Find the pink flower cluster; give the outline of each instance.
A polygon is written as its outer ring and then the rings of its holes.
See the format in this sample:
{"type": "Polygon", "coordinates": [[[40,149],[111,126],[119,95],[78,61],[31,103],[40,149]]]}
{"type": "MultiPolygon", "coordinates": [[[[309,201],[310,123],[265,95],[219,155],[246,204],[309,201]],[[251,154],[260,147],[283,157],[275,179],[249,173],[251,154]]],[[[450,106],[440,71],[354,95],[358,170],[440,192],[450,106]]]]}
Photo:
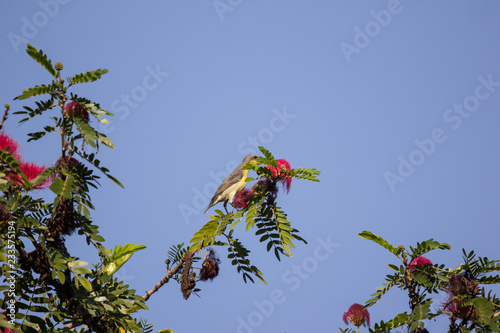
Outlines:
{"type": "Polygon", "coordinates": [[[370,326],[370,315],[368,311],[369,310],[363,309],[363,305],[356,303],[354,303],[349,309],[348,311],[343,314],[343,320],[345,324],[349,324],[349,322],[358,327],[362,325],[366,326],[370,326]]]}
{"type": "Polygon", "coordinates": [[[252,197],[262,194],[265,191],[269,191],[273,196],[277,196],[277,189],[272,182],[274,181],[283,185],[284,190],[288,193],[290,189],[292,178],[286,175],[291,169],[290,163],[284,159],[278,159],[277,167],[266,165],[267,168],[271,171],[272,177],[259,180],[250,190],[245,188],[238,192],[233,199],[233,206],[240,209],[247,208],[252,197]]]}
{"type": "Polygon", "coordinates": [[[21,159],[20,150],[19,144],[8,135],[6,134],[2,131],[1,133],[0,131],[0,150],[7,151],[12,155],[18,160],[20,160],[21,159]]]}
{"type": "Polygon", "coordinates": [[[287,175],[288,171],[292,170],[291,169],[290,163],[284,159],[278,159],[277,162],[277,167],[265,166],[271,171],[272,175],[272,179],[276,180],[282,184],[287,193],[290,191],[291,184],[292,178],[288,176],[287,175]]]}
{"type": "Polygon", "coordinates": [[[72,118],[76,116],[81,118],[82,119],[87,123],[89,122],[89,114],[87,110],[82,106],[78,103],[74,101],[71,102],[67,104],[66,103],[64,110],[65,110],[65,114],[68,118],[72,118]]]}
{"type": "Polygon", "coordinates": [[[412,260],[408,266],[408,269],[411,274],[419,268],[419,265],[421,269],[422,268],[427,265],[428,265],[432,266],[432,262],[428,259],[422,256],[418,256],[412,260]]]}
{"type": "MultiPolygon", "coordinates": [[[[22,161],[22,157],[20,153],[19,145],[12,137],[8,135],[3,132],[0,132],[0,150],[10,152],[16,159],[20,161],[19,169],[24,173],[29,181],[34,179],[41,173],[47,169],[45,166],[40,166],[32,162],[28,162],[22,161]]],[[[10,175],[9,178],[14,184],[19,185],[22,183],[20,175],[10,175]]],[[[50,178],[42,183],[35,186],[36,189],[44,189],[48,188],[51,181],[50,178]]]]}
{"type": "Polygon", "coordinates": [[[253,195],[253,193],[252,189],[247,189],[245,188],[243,189],[237,193],[233,199],[233,206],[237,207],[238,208],[245,208],[247,207],[250,200],[253,195]]]}

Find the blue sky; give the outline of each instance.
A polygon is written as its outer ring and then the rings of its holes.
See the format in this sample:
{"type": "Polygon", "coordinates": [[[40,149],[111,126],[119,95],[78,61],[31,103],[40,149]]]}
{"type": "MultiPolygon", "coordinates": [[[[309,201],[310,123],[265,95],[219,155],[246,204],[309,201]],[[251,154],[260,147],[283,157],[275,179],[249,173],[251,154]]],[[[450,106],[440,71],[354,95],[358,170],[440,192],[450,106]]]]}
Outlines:
{"type": "MultiPolygon", "coordinates": [[[[390,270],[384,265],[397,262],[386,250],[356,235],[367,229],[395,244],[411,245],[430,238],[451,244],[452,250],[431,252],[428,259],[453,267],[461,263],[461,249],[474,250],[480,255],[498,259],[500,177],[499,127],[500,86],[499,1],[257,1],[235,0],[201,1],[94,1],[44,0],[27,2],[18,0],[0,3],[2,103],[10,102],[14,111],[34,101],[11,101],[25,88],[48,82],[50,76],[24,52],[26,42],[45,51],[53,61],[63,62],[65,76],[99,68],[110,70],[98,83],[77,86],[73,91],[96,102],[116,115],[101,130],[114,140],[116,150],[102,149],[99,158],[125,186],[122,190],[106,179],[92,197],[97,210],[92,215],[109,247],[125,243],[145,244],[147,248],[134,256],[118,274],[142,295],[165,275],[164,261],[169,246],[187,241],[209,218],[202,214],[218,183],[246,155],[262,144],[278,158],[285,158],[295,167],[318,168],[321,182],[294,181],[289,195],[280,194],[278,201],[309,245],[298,244],[293,257],[277,262],[252,233],[237,229],[269,284],[244,284],[221,249],[221,275],[211,283],[200,284],[202,296],[183,301],[178,285],[172,281],[148,300],[150,310],[141,314],[159,329],[172,328],[176,332],[331,332],[345,326],[341,316],[353,302],[364,303],[390,270]]],[[[5,129],[22,144],[24,158],[51,165],[58,157],[58,142],[55,136],[36,143],[26,143],[26,134],[47,123],[17,126],[15,116],[10,116],[5,129]]],[[[370,310],[373,324],[408,309],[404,292],[394,290],[370,310]]],[[[75,235],[67,239],[70,252],[91,263],[96,260],[94,251],[75,235]]],[[[430,330],[444,331],[447,317],[429,324],[430,330]]]]}

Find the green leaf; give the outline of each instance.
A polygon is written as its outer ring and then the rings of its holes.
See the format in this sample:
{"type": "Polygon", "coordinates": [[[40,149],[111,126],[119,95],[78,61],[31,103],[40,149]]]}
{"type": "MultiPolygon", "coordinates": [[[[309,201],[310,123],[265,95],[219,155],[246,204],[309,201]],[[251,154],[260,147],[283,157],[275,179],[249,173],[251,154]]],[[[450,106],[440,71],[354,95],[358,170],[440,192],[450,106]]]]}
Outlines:
{"type": "Polygon", "coordinates": [[[61,195],[64,186],[64,182],[62,179],[58,178],[53,178],[51,184],[49,188],[57,195],[61,195]]]}
{"type": "Polygon", "coordinates": [[[479,320],[483,325],[487,325],[490,324],[492,318],[495,311],[494,312],[494,307],[491,301],[483,297],[479,297],[472,299],[476,315],[477,315],[479,320]]]}
{"type": "Polygon", "coordinates": [[[388,264],[387,266],[392,269],[396,271],[397,272],[401,271],[400,270],[398,266],[392,264],[388,264]]]}
{"type": "MultiPolygon", "coordinates": [[[[406,313],[399,313],[391,320],[387,322],[381,321],[379,322],[381,323],[376,323],[374,326],[374,332],[387,332],[395,328],[405,325],[409,317],[410,316],[406,313]]],[[[372,331],[371,328],[370,331],[372,331]]]]}
{"type": "Polygon", "coordinates": [[[29,44],[28,43],[26,52],[29,55],[36,61],[40,64],[56,79],[58,79],[56,71],[52,64],[50,59],[48,59],[47,55],[44,54],[42,50],[38,50],[34,47],[29,44]]]}
{"type": "Polygon", "coordinates": [[[79,267],[71,269],[71,271],[75,274],[91,274],[92,272],[93,271],[88,268],[80,267],[79,267]]]}
{"type": "Polygon", "coordinates": [[[303,179],[317,182],[321,181],[317,177],[321,172],[313,168],[314,169],[302,168],[291,169],[287,174],[287,176],[293,177],[299,179],[303,179]]]}
{"type": "Polygon", "coordinates": [[[268,284],[263,278],[261,273],[256,266],[250,265],[250,261],[248,258],[250,251],[244,247],[238,239],[234,239],[229,236],[228,253],[228,258],[233,259],[231,263],[237,267],[237,271],[242,274],[244,282],[247,283],[248,280],[253,283],[254,282],[253,278],[248,274],[251,273],[264,283],[268,284]]]}
{"type": "Polygon", "coordinates": [[[47,168],[46,170],[42,172],[36,177],[30,181],[31,185],[34,187],[46,181],[54,172],[54,169],[56,168],[47,168]]]}
{"type": "Polygon", "coordinates": [[[0,327],[4,328],[15,329],[15,326],[10,324],[7,320],[4,320],[4,318],[0,318],[0,327]]]}
{"type": "Polygon", "coordinates": [[[82,276],[77,276],[76,275],[75,280],[78,280],[79,282],[88,292],[92,292],[92,286],[88,279],[82,276]]]}
{"type": "Polygon", "coordinates": [[[81,157],[86,160],[103,173],[110,179],[118,185],[123,188],[125,187],[114,177],[109,174],[109,170],[105,168],[99,166],[99,161],[96,159],[94,159],[94,154],[88,154],[84,152],[77,152],[77,154],[81,157]]]}
{"type": "Polygon", "coordinates": [[[415,325],[420,327],[423,328],[424,326],[423,322],[420,320],[424,320],[429,318],[430,314],[430,306],[433,304],[432,299],[426,299],[426,300],[418,304],[410,315],[409,321],[411,325],[415,325]]]}
{"type": "Polygon", "coordinates": [[[416,244],[418,245],[414,248],[410,246],[410,250],[412,251],[412,255],[411,253],[412,258],[415,258],[435,249],[448,249],[446,250],[452,249],[450,245],[446,243],[440,243],[436,241],[434,241],[431,237],[431,239],[425,241],[416,244]]]}
{"type": "Polygon", "coordinates": [[[48,94],[56,91],[57,87],[53,84],[49,85],[38,85],[34,87],[25,89],[24,88],[22,94],[14,98],[16,100],[23,100],[32,97],[45,94],[48,94]]]}
{"type": "Polygon", "coordinates": [[[23,333],[39,333],[38,330],[35,329],[26,322],[24,322],[21,328],[23,333]]]}
{"type": "Polygon", "coordinates": [[[98,135],[96,131],[87,123],[82,119],[79,117],[73,117],[73,120],[79,132],[81,133],[85,140],[91,147],[96,148],[96,140],[98,135]]]}
{"type": "Polygon", "coordinates": [[[131,258],[132,254],[147,247],[143,245],[126,244],[122,246],[118,245],[112,250],[110,251],[112,259],[103,267],[102,272],[107,274],[111,276],[127,262],[131,258]]]}
{"type": "Polygon", "coordinates": [[[485,284],[500,284],[500,276],[498,275],[494,275],[496,276],[483,276],[478,278],[477,281],[478,283],[485,284]]]}
{"type": "Polygon", "coordinates": [[[75,177],[70,174],[65,178],[67,179],[64,180],[60,178],[53,178],[51,184],[49,188],[57,195],[59,196],[55,199],[59,199],[58,197],[62,197],[66,198],[67,199],[72,199],[72,194],[74,190],[73,186],[74,184],[74,178],[75,177]]]}
{"type": "Polygon", "coordinates": [[[375,234],[368,231],[364,231],[360,233],[359,232],[358,236],[373,241],[378,244],[385,248],[395,255],[398,255],[402,252],[401,248],[397,248],[390,244],[385,240],[379,236],[375,235],[375,234]]]}
{"type": "Polygon", "coordinates": [[[82,83],[86,83],[95,81],[101,78],[101,76],[109,72],[108,71],[107,69],[98,69],[93,71],[89,71],[85,73],[81,73],[69,78],[68,79],[68,83],[69,81],[70,85],[82,83]]]}
{"type": "Polygon", "coordinates": [[[28,322],[37,324],[43,327],[45,327],[45,321],[43,319],[33,315],[26,315],[26,319],[28,322]]]}
{"type": "Polygon", "coordinates": [[[108,137],[101,133],[97,133],[97,137],[98,141],[102,142],[102,143],[108,147],[113,149],[115,148],[114,144],[113,144],[111,139],[108,138],[108,137]]]}
{"type": "Polygon", "coordinates": [[[49,311],[46,307],[34,305],[33,305],[29,307],[29,311],[34,312],[49,312],[49,311]]]}
{"type": "Polygon", "coordinates": [[[422,330],[424,327],[424,323],[421,321],[415,321],[411,323],[410,327],[410,331],[413,332],[418,328],[420,327],[422,330]]]}
{"type": "Polygon", "coordinates": [[[67,265],[70,268],[72,268],[84,266],[88,265],[88,263],[84,261],[70,261],[72,262],[68,262],[67,265]]]}
{"type": "Polygon", "coordinates": [[[100,236],[102,235],[95,234],[93,234],[89,237],[91,237],[91,239],[97,242],[103,242],[105,241],[104,237],[100,236]]]}
{"type": "Polygon", "coordinates": [[[274,156],[270,153],[270,151],[266,149],[262,146],[258,146],[258,149],[262,152],[266,159],[273,160],[275,160],[274,156]]]}
{"type": "Polygon", "coordinates": [[[385,278],[388,283],[382,283],[382,287],[376,287],[377,291],[370,296],[376,296],[366,301],[366,306],[364,307],[369,307],[373,305],[380,300],[382,296],[386,294],[390,289],[398,283],[399,278],[399,274],[395,273],[397,274],[391,275],[393,276],[389,275],[385,278]]]}
{"type": "Polygon", "coordinates": [[[57,277],[60,283],[63,284],[65,283],[65,274],[61,271],[56,271],[57,277]]]}

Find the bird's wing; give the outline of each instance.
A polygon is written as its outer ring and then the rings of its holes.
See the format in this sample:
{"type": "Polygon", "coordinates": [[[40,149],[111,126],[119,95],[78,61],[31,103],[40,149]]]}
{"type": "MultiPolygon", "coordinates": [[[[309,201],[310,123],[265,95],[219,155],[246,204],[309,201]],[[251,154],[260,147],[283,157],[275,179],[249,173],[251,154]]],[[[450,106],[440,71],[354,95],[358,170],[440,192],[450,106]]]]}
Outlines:
{"type": "Polygon", "coordinates": [[[231,185],[236,183],[240,181],[243,175],[243,172],[239,166],[238,168],[233,171],[222,183],[217,190],[214,196],[213,200],[223,193],[223,191],[227,189],[231,185]]]}
{"type": "Polygon", "coordinates": [[[243,176],[243,169],[242,171],[243,166],[248,164],[244,162],[239,165],[239,166],[235,168],[231,174],[224,180],[216,191],[207,208],[205,212],[211,207],[217,203],[220,195],[233,184],[237,183],[242,180],[241,179],[243,176]]]}

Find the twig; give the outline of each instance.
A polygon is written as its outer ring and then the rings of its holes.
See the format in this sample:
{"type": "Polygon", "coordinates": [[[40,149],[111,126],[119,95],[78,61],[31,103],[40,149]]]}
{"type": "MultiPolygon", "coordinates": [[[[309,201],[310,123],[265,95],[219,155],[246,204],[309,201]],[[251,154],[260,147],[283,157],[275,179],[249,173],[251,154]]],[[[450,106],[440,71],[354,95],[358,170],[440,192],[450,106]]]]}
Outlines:
{"type": "Polygon", "coordinates": [[[147,301],[151,295],[160,289],[164,284],[168,283],[168,282],[174,274],[175,274],[181,269],[185,262],[186,258],[186,256],[191,256],[192,254],[188,252],[187,252],[185,253],[184,253],[178,264],[172,269],[168,268],[167,275],[149,291],[146,291],[146,293],[143,297],[145,302],[146,301],[147,301]]]}
{"type": "Polygon", "coordinates": [[[0,123],[0,131],[3,127],[3,125],[6,120],[8,116],[8,113],[10,109],[10,106],[7,102],[5,105],[6,110],[5,111],[1,122],[0,123]]]}

